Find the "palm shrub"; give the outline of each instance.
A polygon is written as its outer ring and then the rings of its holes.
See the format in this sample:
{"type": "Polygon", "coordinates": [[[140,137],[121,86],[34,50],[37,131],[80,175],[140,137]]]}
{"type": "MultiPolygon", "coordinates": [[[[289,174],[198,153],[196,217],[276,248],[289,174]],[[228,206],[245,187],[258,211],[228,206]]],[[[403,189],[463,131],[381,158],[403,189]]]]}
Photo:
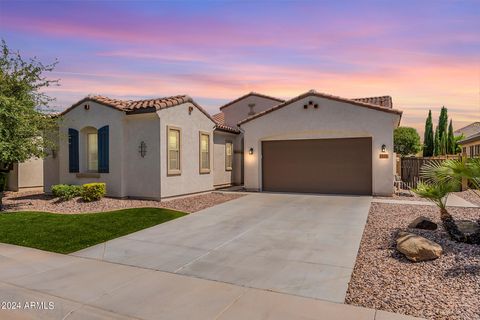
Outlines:
{"type": "Polygon", "coordinates": [[[423,179],[413,191],[420,196],[433,202],[440,208],[440,216],[443,226],[453,240],[461,242],[475,243],[480,244],[480,234],[472,235],[468,237],[459,230],[452,216],[446,208],[446,204],[448,197],[451,192],[459,191],[462,185],[462,181],[466,180],[478,188],[480,184],[480,159],[472,159],[462,158],[461,160],[451,159],[441,162],[437,161],[433,161],[423,166],[420,174],[423,179]]]}

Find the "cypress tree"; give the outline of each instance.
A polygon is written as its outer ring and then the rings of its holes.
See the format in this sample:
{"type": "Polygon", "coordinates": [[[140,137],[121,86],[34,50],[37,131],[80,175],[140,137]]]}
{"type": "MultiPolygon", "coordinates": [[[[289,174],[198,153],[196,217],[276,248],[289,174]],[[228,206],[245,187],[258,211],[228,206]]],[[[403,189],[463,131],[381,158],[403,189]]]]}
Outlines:
{"type": "Polygon", "coordinates": [[[448,127],[448,131],[447,148],[448,154],[456,154],[456,143],[454,135],[452,120],[451,119],[448,127]]]}
{"type": "Polygon", "coordinates": [[[447,134],[445,131],[443,135],[440,139],[440,143],[439,152],[440,155],[444,155],[447,154],[447,134]]]}
{"type": "Polygon", "coordinates": [[[442,106],[441,111],[439,117],[438,127],[437,127],[439,131],[439,141],[441,141],[443,136],[447,134],[448,120],[448,112],[446,107],[442,106]]]}
{"type": "Polygon", "coordinates": [[[424,140],[423,155],[424,157],[428,157],[433,156],[434,148],[434,141],[433,126],[431,110],[429,110],[425,125],[424,140]]]}
{"type": "Polygon", "coordinates": [[[439,133],[438,126],[435,131],[434,142],[434,150],[433,154],[434,156],[438,156],[440,152],[439,148],[440,146],[439,133]]]}

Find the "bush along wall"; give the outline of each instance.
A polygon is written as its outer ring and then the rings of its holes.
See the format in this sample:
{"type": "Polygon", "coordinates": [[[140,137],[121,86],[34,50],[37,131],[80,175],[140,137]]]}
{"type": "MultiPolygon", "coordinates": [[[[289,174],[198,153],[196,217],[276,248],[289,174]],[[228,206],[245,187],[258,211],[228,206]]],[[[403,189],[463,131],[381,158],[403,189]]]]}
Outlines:
{"type": "Polygon", "coordinates": [[[100,200],[102,198],[106,195],[106,183],[88,183],[90,184],[78,185],[69,185],[63,184],[55,185],[51,187],[52,194],[56,197],[60,198],[63,201],[67,201],[72,199],[76,197],[81,197],[84,201],[88,202],[100,200]]]}

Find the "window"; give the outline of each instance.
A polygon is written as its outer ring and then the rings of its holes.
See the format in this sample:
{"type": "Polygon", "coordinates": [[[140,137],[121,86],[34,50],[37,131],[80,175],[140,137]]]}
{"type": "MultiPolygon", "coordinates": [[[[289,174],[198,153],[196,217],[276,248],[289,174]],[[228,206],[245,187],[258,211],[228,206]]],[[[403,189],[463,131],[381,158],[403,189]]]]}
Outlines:
{"type": "Polygon", "coordinates": [[[210,171],[210,135],[207,133],[202,133],[201,131],[200,136],[200,173],[209,173],[210,171]]]}
{"type": "Polygon", "coordinates": [[[97,172],[98,170],[98,136],[96,132],[94,133],[88,133],[87,136],[87,170],[93,172],[97,172]]]}
{"type": "Polygon", "coordinates": [[[180,152],[181,144],[181,134],[180,129],[168,127],[167,131],[168,131],[168,143],[167,160],[168,166],[167,175],[177,175],[181,173],[181,156],[180,152]]]}
{"type": "Polygon", "coordinates": [[[472,157],[473,157],[474,153],[474,148],[475,147],[471,146],[469,148],[469,156],[472,157]]]}
{"type": "Polygon", "coordinates": [[[225,146],[225,170],[230,171],[232,170],[233,166],[233,144],[232,142],[226,141],[225,146]]]}

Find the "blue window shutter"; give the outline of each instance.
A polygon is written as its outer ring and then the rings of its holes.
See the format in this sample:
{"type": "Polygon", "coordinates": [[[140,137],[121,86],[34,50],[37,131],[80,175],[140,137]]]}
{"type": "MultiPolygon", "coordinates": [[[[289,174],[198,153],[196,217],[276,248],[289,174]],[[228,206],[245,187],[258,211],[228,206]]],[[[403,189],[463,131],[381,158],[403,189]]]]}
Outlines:
{"type": "Polygon", "coordinates": [[[68,129],[69,147],[69,172],[74,173],[78,173],[79,171],[79,132],[74,129],[70,128],[68,129]]]}
{"type": "Polygon", "coordinates": [[[98,130],[98,162],[99,160],[98,171],[101,173],[108,173],[109,171],[109,126],[104,126],[98,130]]]}

